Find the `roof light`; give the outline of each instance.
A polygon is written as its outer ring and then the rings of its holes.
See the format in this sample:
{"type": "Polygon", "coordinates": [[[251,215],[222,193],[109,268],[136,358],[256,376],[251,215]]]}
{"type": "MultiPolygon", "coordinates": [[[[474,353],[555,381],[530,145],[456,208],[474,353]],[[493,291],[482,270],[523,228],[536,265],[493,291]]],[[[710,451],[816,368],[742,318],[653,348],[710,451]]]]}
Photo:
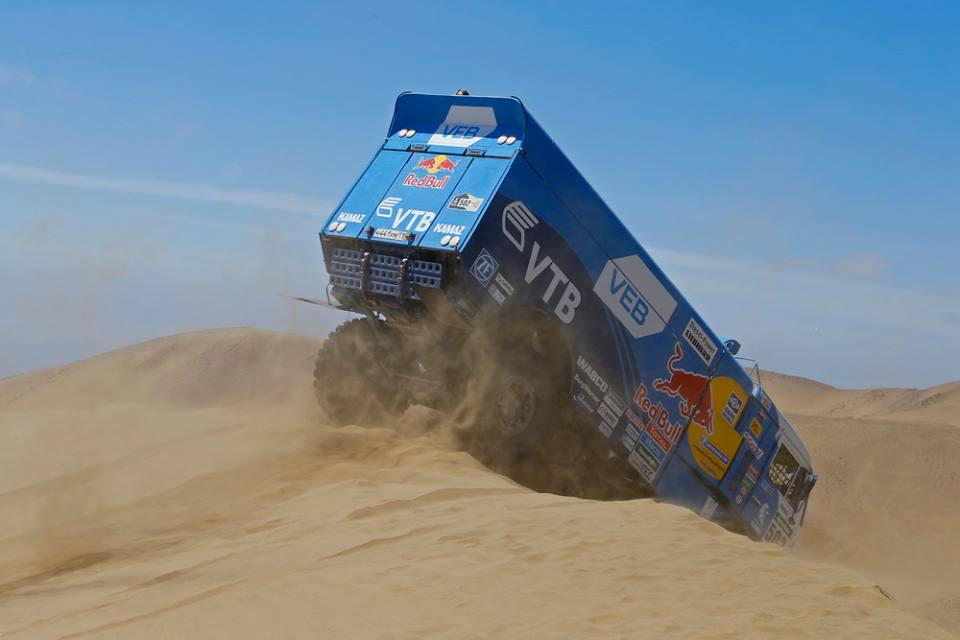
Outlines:
{"type": "Polygon", "coordinates": [[[414,136],[416,132],[414,129],[408,129],[406,133],[406,137],[409,138],[414,136]]]}
{"type": "Polygon", "coordinates": [[[337,221],[332,221],[328,226],[328,231],[332,232],[337,230],[338,225],[337,221]]]}
{"type": "Polygon", "coordinates": [[[401,137],[406,137],[407,133],[407,129],[402,129],[398,132],[398,136],[401,137]]]}
{"type": "Polygon", "coordinates": [[[503,144],[507,141],[507,137],[506,135],[502,135],[497,138],[497,143],[499,144],[503,144]]]}
{"type": "Polygon", "coordinates": [[[337,226],[337,227],[336,231],[341,232],[346,228],[346,223],[344,222],[340,222],[337,226]]]}
{"type": "Polygon", "coordinates": [[[440,243],[443,247],[449,244],[451,240],[451,236],[450,235],[446,235],[441,238],[440,243]]]}
{"type": "Polygon", "coordinates": [[[511,145],[515,143],[517,139],[515,136],[511,136],[507,137],[506,142],[507,145],[511,145]]]}
{"type": "Polygon", "coordinates": [[[449,242],[449,246],[455,246],[459,243],[460,239],[460,236],[455,236],[451,238],[449,242]]]}

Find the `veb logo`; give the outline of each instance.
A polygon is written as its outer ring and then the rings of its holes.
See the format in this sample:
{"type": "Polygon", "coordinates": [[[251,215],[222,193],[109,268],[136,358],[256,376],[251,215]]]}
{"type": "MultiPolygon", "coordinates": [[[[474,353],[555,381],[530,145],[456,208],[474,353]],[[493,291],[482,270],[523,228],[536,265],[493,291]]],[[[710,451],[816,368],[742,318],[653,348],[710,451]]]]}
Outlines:
{"type": "Polygon", "coordinates": [[[634,338],[639,338],[660,333],[670,319],[677,306],[677,302],[639,256],[633,255],[606,262],[593,290],[596,294],[627,329],[634,338]]]}
{"type": "Polygon", "coordinates": [[[485,287],[488,285],[499,267],[498,262],[488,253],[486,249],[483,249],[473,264],[470,271],[473,276],[485,287]]]}

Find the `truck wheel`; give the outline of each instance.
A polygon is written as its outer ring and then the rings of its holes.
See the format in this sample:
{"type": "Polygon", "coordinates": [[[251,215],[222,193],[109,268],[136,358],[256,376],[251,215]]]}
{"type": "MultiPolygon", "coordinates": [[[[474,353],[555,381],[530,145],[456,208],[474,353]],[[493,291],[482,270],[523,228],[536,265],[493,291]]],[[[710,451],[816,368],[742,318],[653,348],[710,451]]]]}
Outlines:
{"type": "Polygon", "coordinates": [[[469,385],[473,389],[469,396],[462,434],[465,449],[499,472],[508,473],[509,468],[529,455],[537,446],[541,439],[569,426],[569,358],[563,336],[550,327],[547,320],[532,316],[501,323],[495,333],[478,336],[474,360],[474,376],[469,385]]]}
{"type": "Polygon", "coordinates": [[[339,326],[327,339],[319,349],[314,370],[314,390],[319,405],[329,420],[337,425],[354,424],[366,425],[375,423],[386,415],[403,410],[407,398],[401,385],[397,385],[381,363],[398,355],[402,343],[384,324],[374,325],[366,318],[351,320],[339,326]]]}

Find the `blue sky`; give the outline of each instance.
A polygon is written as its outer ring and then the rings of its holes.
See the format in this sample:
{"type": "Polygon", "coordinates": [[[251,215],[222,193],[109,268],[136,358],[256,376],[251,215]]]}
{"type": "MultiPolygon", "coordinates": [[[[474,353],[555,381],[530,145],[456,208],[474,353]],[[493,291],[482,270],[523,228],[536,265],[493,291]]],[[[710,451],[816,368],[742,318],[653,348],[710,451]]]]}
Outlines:
{"type": "Polygon", "coordinates": [[[475,3],[413,4],[20,2],[7,0],[0,23],[0,376],[56,364],[142,339],[194,328],[251,325],[322,335],[343,318],[333,313],[289,302],[287,294],[318,295],[325,283],[316,232],[383,139],[396,93],[406,90],[519,96],[719,334],[736,336],[763,366],[844,386],[927,386],[960,378],[960,109],[960,45],[954,34],[960,11],[955,4],[855,3],[475,3]]]}

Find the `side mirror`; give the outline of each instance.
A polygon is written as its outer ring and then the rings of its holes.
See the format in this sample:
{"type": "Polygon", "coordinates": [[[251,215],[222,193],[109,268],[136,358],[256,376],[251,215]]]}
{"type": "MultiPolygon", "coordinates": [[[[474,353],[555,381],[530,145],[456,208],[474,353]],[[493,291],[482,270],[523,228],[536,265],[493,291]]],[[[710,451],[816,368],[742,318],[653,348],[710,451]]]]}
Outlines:
{"type": "Polygon", "coordinates": [[[741,345],[737,340],[733,339],[725,339],[723,343],[726,349],[733,355],[737,355],[740,351],[741,345]]]}

